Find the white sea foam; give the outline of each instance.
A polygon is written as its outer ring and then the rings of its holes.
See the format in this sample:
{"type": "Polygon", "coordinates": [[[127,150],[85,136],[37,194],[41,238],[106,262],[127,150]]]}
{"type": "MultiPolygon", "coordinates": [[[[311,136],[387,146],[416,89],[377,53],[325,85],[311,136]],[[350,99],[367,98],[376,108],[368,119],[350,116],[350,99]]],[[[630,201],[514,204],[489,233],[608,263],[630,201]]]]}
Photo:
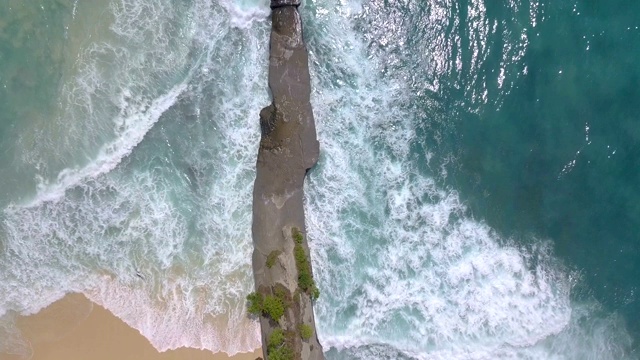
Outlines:
{"type": "Polygon", "coordinates": [[[112,170],[138,144],[164,111],[172,105],[185,88],[189,75],[189,37],[176,35],[176,31],[188,36],[191,24],[171,5],[161,0],[139,1],[123,0],[98,4],[88,2],[75,9],[85,27],[73,24],[69,28],[71,33],[69,43],[71,60],[66,61],[57,107],[48,118],[25,130],[19,138],[21,166],[32,166],[37,170],[38,192],[31,205],[60,198],[65,190],[88,177],[94,177],[112,170]],[[88,19],[86,14],[102,14],[99,19],[88,19]],[[86,23],[95,24],[95,28],[86,28],[86,23]],[[105,23],[105,19],[113,19],[112,23],[105,23]]]}
{"type": "MultiPolygon", "coordinates": [[[[159,351],[186,346],[234,353],[253,350],[260,345],[258,323],[245,317],[245,296],[253,287],[250,260],[251,191],[259,133],[257,115],[267,102],[266,66],[254,66],[266,59],[268,24],[254,20],[238,28],[231,24],[230,7],[202,0],[178,11],[169,1],[115,1],[110,8],[116,20],[111,27],[117,37],[130,38],[135,49],[120,48],[106,40],[84,53],[86,64],[64,90],[74,121],[83,113],[88,116],[88,124],[95,123],[106,141],[87,164],[65,170],[52,180],[44,179],[35,200],[28,204],[15,204],[3,210],[2,249],[0,260],[0,316],[5,315],[0,325],[15,330],[9,321],[9,313],[33,314],[69,292],[80,292],[105,307],[146,336],[159,351]],[[163,26],[163,17],[175,22],[180,17],[187,19],[181,42],[192,46],[169,55],[176,45],[158,26],[163,26]],[[108,54],[124,56],[122,68],[107,73],[98,67],[108,54]],[[176,84],[168,87],[164,82],[173,78],[176,84]],[[159,36],[146,43],[147,36],[159,36]]],[[[19,350],[21,337],[14,330],[10,348],[19,350]]]]}
{"type": "MultiPolygon", "coordinates": [[[[44,202],[57,200],[63,197],[66,190],[87,180],[112,171],[140,142],[167,109],[174,104],[180,95],[186,88],[186,82],[177,85],[167,93],[152,101],[147,108],[143,105],[144,109],[138,108],[138,112],[132,113],[125,117],[120,117],[114,121],[118,124],[117,139],[101,147],[95,160],[81,168],[65,169],[59,173],[55,183],[49,185],[46,181],[39,184],[36,198],[26,205],[30,207],[39,206],[44,202]]],[[[128,104],[123,104],[123,108],[128,108],[128,104]]]]}
{"type": "Polygon", "coordinates": [[[208,235],[193,240],[185,217],[181,215],[170,195],[170,185],[162,177],[144,171],[131,178],[116,172],[109,178],[102,178],[81,186],[81,191],[58,202],[48,202],[39,207],[15,209],[6,213],[9,239],[8,252],[16,256],[12,259],[4,259],[3,286],[9,297],[2,300],[18,305],[11,307],[24,314],[36,312],[69,291],[83,292],[91,299],[107,308],[144,334],[160,350],[189,346],[233,353],[255,348],[258,341],[256,324],[246,319],[242,298],[249,290],[251,275],[248,261],[251,249],[248,237],[249,219],[232,219],[246,226],[219,228],[207,221],[207,211],[195,218],[208,226],[200,230],[208,235]],[[38,269],[29,269],[30,265],[38,263],[38,269]],[[44,294],[34,299],[34,292],[44,294]],[[23,288],[23,282],[32,285],[23,288]],[[33,298],[25,304],[24,298],[33,298]]]}
{"type": "Polygon", "coordinates": [[[249,28],[255,21],[262,21],[270,15],[270,0],[220,0],[220,4],[227,10],[230,23],[231,26],[239,28],[249,28]]]}
{"type": "MultiPolygon", "coordinates": [[[[170,277],[160,285],[163,292],[159,301],[156,295],[143,288],[124,286],[110,277],[101,278],[98,288],[86,291],[86,295],[93,301],[110,309],[130,326],[139,330],[160,352],[185,346],[216,351],[224,351],[230,354],[247,351],[256,348],[260,342],[260,335],[258,325],[247,317],[243,302],[236,302],[231,306],[225,306],[224,303],[229,294],[218,288],[211,287],[220,284],[228,291],[233,285],[221,283],[226,280],[197,284],[203,280],[177,273],[174,278],[170,277]]],[[[235,284],[237,293],[246,291],[244,284],[235,284]]],[[[219,276],[228,275],[221,271],[219,276]]],[[[216,276],[212,271],[208,276],[216,276]]]]}
{"type": "MultiPolygon", "coordinates": [[[[382,75],[386,60],[373,57],[352,29],[353,21],[340,7],[348,4],[316,3],[318,13],[342,14],[307,23],[306,28],[314,27],[310,44],[314,86],[312,99],[320,133],[322,155],[319,166],[311,172],[305,198],[314,270],[323,292],[316,308],[320,339],[326,350],[334,348],[342,351],[333,358],[387,359],[399,357],[421,359],[577,359],[584,358],[617,359],[623,357],[631,342],[618,318],[599,315],[593,310],[594,304],[573,304],[569,297],[576,278],[552,257],[549,242],[533,239],[535,246],[525,250],[502,238],[482,222],[471,218],[456,191],[437,186],[431,171],[410,152],[411,145],[425,141],[415,137],[419,121],[406,104],[413,95],[401,81],[412,76],[402,71],[395,75],[382,75]],[[339,59],[339,63],[326,63],[323,59],[339,59]]],[[[384,34],[389,42],[402,43],[392,32],[384,34]]]]}

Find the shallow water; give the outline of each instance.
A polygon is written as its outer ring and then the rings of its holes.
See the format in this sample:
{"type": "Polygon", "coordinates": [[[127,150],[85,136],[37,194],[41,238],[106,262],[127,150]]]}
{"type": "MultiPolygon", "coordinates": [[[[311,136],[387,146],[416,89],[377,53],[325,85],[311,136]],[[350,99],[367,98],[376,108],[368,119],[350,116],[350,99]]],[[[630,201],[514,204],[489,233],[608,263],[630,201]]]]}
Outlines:
{"type": "MultiPolygon", "coordinates": [[[[301,8],[310,56],[313,87],[312,99],[321,143],[321,160],[306,182],[306,207],[314,270],[323,293],[316,306],[318,333],[330,359],[612,359],[633,358],[636,310],[634,193],[634,80],[638,78],[632,55],[639,34],[632,15],[615,7],[597,7],[584,3],[445,1],[387,3],[375,0],[308,2],[301,8]]],[[[136,328],[160,350],[188,346],[232,353],[259,347],[258,325],[245,317],[244,298],[253,287],[251,270],[250,203],[259,133],[257,113],[269,101],[266,74],[269,23],[267,1],[61,1],[12,1],[0,15],[0,148],[2,224],[0,234],[0,350],[29,354],[13,323],[17,315],[34,313],[69,292],[82,292],[136,328]]]]}

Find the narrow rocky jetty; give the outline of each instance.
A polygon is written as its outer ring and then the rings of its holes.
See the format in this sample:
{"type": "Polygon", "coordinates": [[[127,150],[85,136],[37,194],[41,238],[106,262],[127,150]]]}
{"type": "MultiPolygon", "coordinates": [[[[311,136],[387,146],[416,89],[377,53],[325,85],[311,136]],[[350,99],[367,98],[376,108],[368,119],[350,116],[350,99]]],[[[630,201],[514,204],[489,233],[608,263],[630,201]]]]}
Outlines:
{"type": "Polygon", "coordinates": [[[313,279],[305,226],[303,203],[303,183],[306,173],[318,160],[319,148],[310,100],[310,78],[308,66],[308,55],[303,39],[302,24],[298,9],[301,0],[271,0],[272,28],[270,40],[269,85],[273,99],[271,104],[260,112],[261,138],[257,162],[257,171],[253,197],[253,225],[252,230],[254,246],[253,263],[256,292],[249,295],[249,311],[260,318],[264,358],[270,360],[295,359],[325,359],[317,338],[312,303],[320,295],[313,279]]]}

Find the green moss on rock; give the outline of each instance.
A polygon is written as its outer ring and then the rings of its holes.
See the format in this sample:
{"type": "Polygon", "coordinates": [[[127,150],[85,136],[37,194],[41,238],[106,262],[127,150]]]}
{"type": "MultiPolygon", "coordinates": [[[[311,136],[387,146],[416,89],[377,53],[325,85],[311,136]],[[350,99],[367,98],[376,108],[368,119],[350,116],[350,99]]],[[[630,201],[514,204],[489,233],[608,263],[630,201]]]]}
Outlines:
{"type": "Polygon", "coordinates": [[[285,305],[283,299],[276,296],[271,295],[267,295],[264,299],[263,304],[263,312],[277,323],[284,314],[285,310],[285,305]]]}
{"type": "Polygon", "coordinates": [[[266,264],[267,268],[272,268],[275,264],[277,260],[277,259],[282,252],[279,250],[273,250],[267,257],[266,264]]]}
{"type": "Polygon", "coordinates": [[[284,332],[281,328],[276,328],[271,334],[267,342],[267,352],[269,360],[294,360],[294,355],[293,351],[286,341],[286,337],[284,332]]]}
{"type": "Polygon", "coordinates": [[[316,285],[312,275],[311,266],[309,259],[302,245],[304,238],[302,234],[298,228],[292,228],[292,236],[294,240],[294,256],[296,263],[296,267],[298,271],[298,285],[300,289],[311,296],[314,301],[319,297],[319,290],[316,285]]]}
{"type": "Polygon", "coordinates": [[[306,341],[310,339],[313,334],[313,330],[312,327],[307,324],[300,324],[299,328],[300,336],[302,339],[306,341]]]}
{"type": "Polygon", "coordinates": [[[264,296],[260,293],[253,292],[247,296],[248,305],[248,312],[254,315],[261,316],[266,316],[277,322],[278,322],[283,315],[286,309],[290,304],[290,300],[282,290],[276,287],[275,295],[268,295],[264,296]]]}
{"type": "Polygon", "coordinates": [[[263,310],[263,303],[264,299],[261,293],[251,292],[247,297],[248,312],[254,315],[259,316],[262,314],[263,310]]]}

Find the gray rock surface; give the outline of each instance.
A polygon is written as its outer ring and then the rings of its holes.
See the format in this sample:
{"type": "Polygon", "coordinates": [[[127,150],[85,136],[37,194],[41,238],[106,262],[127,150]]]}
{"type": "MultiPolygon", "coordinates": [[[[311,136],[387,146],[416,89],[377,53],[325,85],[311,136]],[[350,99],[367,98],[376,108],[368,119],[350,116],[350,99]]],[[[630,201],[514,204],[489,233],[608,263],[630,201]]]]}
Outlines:
{"type": "Polygon", "coordinates": [[[264,357],[268,360],[267,345],[269,337],[275,328],[281,328],[288,336],[287,345],[292,348],[295,359],[324,359],[322,348],[317,339],[311,296],[299,288],[296,264],[293,252],[295,242],[292,234],[296,228],[304,235],[303,248],[308,258],[309,252],[305,228],[305,220],[303,204],[303,183],[306,172],[317,163],[319,148],[310,100],[310,78],[308,66],[308,54],[303,40],[301,19],[297,9],[300,0],[291,1],[291,5],[285,4],[288,0],[272,0],[272,29],[270,42],[269,85],[274,101],[260,112],[261,138],[256,167],[257,172],[253,196],[253,222],[252,231],[254,244],[253,265],[256,291],[265,295],[274,294],[276,288],[286,289],[288,306],[283,317],[277,322],[264,316],[260,316],[264,357]],[[313,335],[307,341],[300,338],[300,324],[306,324],[313,329],[313,335]],[[280,251],[273,266],[266,267],[268,255],[280,251]]]}

